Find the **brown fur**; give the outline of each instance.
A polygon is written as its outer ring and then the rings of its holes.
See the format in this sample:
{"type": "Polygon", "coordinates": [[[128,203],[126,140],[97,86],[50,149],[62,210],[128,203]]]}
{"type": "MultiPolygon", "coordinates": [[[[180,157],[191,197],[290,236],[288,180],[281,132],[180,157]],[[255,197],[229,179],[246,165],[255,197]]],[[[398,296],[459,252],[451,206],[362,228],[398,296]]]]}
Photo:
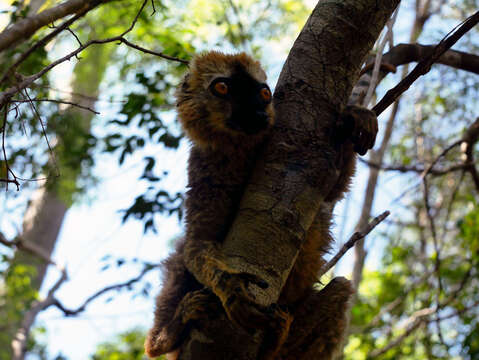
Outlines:
{"type": "Polygon", "coordinates": [[[227,55],[217,52],[210,52],[194,57],[189,71],[177,92],[178,115],[186,134],[193,141],[188,168],[188,189],[186,203],[186,237],[178,244],[175,252],[166,260],[164,285],[157,299],[154,323],[144,346],[150,358],[168,352],[173,360],[179,354],[171,352],[179,347],[189,328],[197,319],[212,316],[223,308],[233,322],[249,330],[261,327],[269,327],[260,359],[331,359],[343,336],[348,300],[352,292],[350,282],[343,278],[337,278],[320,291],[314,290],[318,272],[325,262],[323,257],[333,241],[329,231],[332,207],[347,189],[351,177],[354,171],[355,157],[354,151],[364,152],[364,147],[372,147],[376,133],[372,134],[371,126],[356,120],[355,113],[339,118],[336,141],[340,149],[337,161],[342,171],[336,186],[321,207],[306,237],[305,241],[279,299],[280,306],[267,311],[256,304],[247,291],[248,281],[265,286],[261,280],[251,275],[235,272],[226,265],[219,249],[235,216],[242,195],[262,142],[273,122],[273,108],[271,104],[266,105],[269,126],[264,131],[248,134],[226,127],[226,121],[234,111],[230,103],[213,95],[208,87],[216,77],[230,77],[239,67],[260,83],[264,83],[267,77],[258,63],[245,54],[227,55]]]}

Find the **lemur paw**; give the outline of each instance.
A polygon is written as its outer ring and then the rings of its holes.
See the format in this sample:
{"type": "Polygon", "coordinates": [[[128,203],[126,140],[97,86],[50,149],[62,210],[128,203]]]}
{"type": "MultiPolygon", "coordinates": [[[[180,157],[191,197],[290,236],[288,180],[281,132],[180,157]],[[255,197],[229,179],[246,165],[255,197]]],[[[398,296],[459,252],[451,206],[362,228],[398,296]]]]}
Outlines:
{"type": "Polygon", "coordinates": [[[350,139],[354,145],[354,150],[360,155],[366,154],[367,150],[373,148],[378,130],[378,123],[376,115],[373,111],[363,107],[354,105],[349,105],[341,114],[336,129],[336,137],[339,141],[343,141],[350,139]]]}
{"type": "Polygon", "coordinates": [[[269,316],[269,324],[264,327],[264,337],[257,358],[259,360],[270,360],[277,359],[279,353],[283,345],[286,341],[288,337],[290,327],[294,317],[287,311],[276,304],[273,304],[267,308],[267,312],[269,316]]]}
{"type": "Polygon", "coordinates": [[[248,289],[248,285],[252,283],[264,289],[269,286],[265,281],[254,275],[246,273],[236,273],[222,272],[216,285],[215,292],[220,299],[227,315],[230,320],[237,325],[243,328],[250,333],[254,333],[257,328],[261,328],[268,324],[271,316],[268,312],[268,308],[260,305],[255,302],[255,297],[248,289]]]}
{"type": "Polygon", "coordinates": [[[340,276],[341,277],[336,277],[331,280],[321,291],[321,293],[339,303],[342,302],[347,301],[354,292],[355,292],[351,281],[345,278],[340,276]]]}
{"type": "Polygon", "coordinates": [[[182,324],[185,324],[192,320],[211,319],[212,314],[217,314],[221,306],[218,302],[217,298],[210,290],[205,288],[200,290],[189,292],[181,301],[176,311],[175,316],[180,316],[182,324]]]}

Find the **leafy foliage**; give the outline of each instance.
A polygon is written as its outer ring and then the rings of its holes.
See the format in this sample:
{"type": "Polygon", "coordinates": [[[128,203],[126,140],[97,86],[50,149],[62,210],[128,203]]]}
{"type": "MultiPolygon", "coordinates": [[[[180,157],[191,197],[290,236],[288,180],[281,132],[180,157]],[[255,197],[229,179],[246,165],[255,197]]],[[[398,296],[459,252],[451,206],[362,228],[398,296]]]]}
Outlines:
{"type": "Polygon", "coordinates": [[[0,263],[2,267],[0,274],[2,281],[0,284],[0,354],[0,360],[7,360],[11,359],[10,341],[12,333],[21,322],[25,313],[31,306],[38,296],[37,291],[31,287],[31,280],[32,276],[35,272],[34,266],[23,264],[17,264],[10,266],[5,266],[11,263],[11,258],[3,253],[0,263]]]}
{"type": "MultiPolygon", "coordinates": [[[[105,342],[99,345],[94,355],[92,355],[91,360],[146,360],[148,359],[144,353],[144,347],[143,347],[146,331],[143,329],[132,329],[117,336],[114,340],[105,342]]],[[[167,359],[163,356],[161,356],[156,359],[162,360],[167,359]]]]}

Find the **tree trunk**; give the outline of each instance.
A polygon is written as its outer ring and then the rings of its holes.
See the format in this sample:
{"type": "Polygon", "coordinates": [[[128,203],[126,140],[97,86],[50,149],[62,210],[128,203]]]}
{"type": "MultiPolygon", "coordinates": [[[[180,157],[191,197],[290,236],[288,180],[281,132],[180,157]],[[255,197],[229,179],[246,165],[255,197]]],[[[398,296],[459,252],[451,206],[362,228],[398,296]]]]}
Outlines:
{"type": "MultiPolygon", "coordinates": [[[[275,93],[276,126],[263,156],[259,160],[242,201],[235,221],[224,244],[224,252],[232,267],[245,272],[255,274],[269,283],[267,290],[253,289],[258,302],[266,305],[276,302],[302,244],[304,237],[324,199],[336,182],[339,171],[334,162],[337,152],[332,143],[331,134],[336,118],[346,103],[359,74],[359,68],[386,22],[400,1],[394,0],[378,2],[370,0],[331,0],[319,2],[296,41],[283,68],[275,93]]],[[[255,359],[259,338],[252,338],[237,331],[230,331],[229,322],[223,317],[200,324],[191,334],[180,350],[180,360],[205,358],[212,359],[255,359]]]]}
{"type": "MultiPolygon", "coordinates": [[[[71,190],[71,184],[77,182],[81,164],[78,163],[76,168],[60,169],[60,177],[43,187],[36,190],[24,215],[23,232],[20,237],[44,250],[44,254],[51,258],[64,217],[73,200],[71,190]]],[[[106,68],[107,63],[114,48],[108,45],[92,47],[81,56],[86,59],[77,63],[74,70],[74,77],[71,90],[75,93],[88,95],[88,97],[74,96],[71,100],[76,103],[93,109],[95,105],[95,99],[98,94],[100,84],[106,68]]],[[[17,250],[13,259],[12,266],[19,264],[27,264],[35,268],[35,274],[30,281],[33,289],[39,291],[42,285],[49,264],[35,255],[22,250],[17,250]]],[[[93,114],[88,111],[72,107],[67,110],[67,116],[73,116],[80,121],[83,130],[89,131],[93,114]]],[[[22,360],[25,355],[25,349],[15,349],[21,353],[16,355],[16,359],[22,360]]],[[[13,330],[12,337],[18,327],[18,324],[9,324],[13,330]]],[[[29,329],[25,329],[28,336],[29,329]]],[[[62,154],[56,154],[61,158],[62,154]]]]}

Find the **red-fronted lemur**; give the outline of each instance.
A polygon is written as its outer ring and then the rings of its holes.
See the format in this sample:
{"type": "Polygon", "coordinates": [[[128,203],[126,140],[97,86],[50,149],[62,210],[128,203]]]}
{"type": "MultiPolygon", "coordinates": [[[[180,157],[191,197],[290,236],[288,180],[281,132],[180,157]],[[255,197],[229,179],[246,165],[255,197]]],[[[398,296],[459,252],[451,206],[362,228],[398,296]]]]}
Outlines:
{"type": "MultiPolygon", "coordinates": [[[[255,303],[248,290],[248,283],[252,282],[264,288],[268,285],[254,276],[236,272],[228,267],[221,254],[221,246],[235,215],[260,147],[275,121],[271,92],[266,82],[266,75],[259,63],[244,53],[233,55],[212,51],[197,56],[191,61],[189,71],[176,92],[178,116],[185,132],[192,144],[188,167],[188,190],[185,203],[186,213],[186,235],[176,246],[176,250],[165,262],[163,287],[157,299],[154,324],[148,335],[145,345],[146,353],[151,357],[167,353],[169,359],[176,359],[178,349],[195,319],[206,318],[216,302],[220,303],[230,320],[237,325],[250,330],[265,318],[280,319],[275,324],[281,328],[273,349],[263,349],[261,357],[265,359],[331,359],[344,334],[348,301],[353,291],[349,281],[343,278],[336,278],[320,291],[314,289],[318,272],[325,263],[324,255],[329,249],[333,240],[330,234],[331,211],[320,210],[307,234],[306,238],[274,310],[263,308],[255,303]]],[[[338,120],[336,139],[341,142],[340,159],[342,171],[334,188],[325,200],[333,204],[342,197],[354,172],[356,152],[363,154],[374,145],[377,129],[377,119],[369,110],[348,106],[338,120]]]]}

